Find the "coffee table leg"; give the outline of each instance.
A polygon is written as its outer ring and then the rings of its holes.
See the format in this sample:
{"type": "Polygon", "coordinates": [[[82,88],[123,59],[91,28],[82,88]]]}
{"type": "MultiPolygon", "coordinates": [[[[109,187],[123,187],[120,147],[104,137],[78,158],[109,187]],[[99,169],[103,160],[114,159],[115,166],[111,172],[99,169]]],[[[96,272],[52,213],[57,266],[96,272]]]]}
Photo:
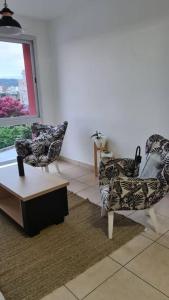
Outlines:
{"type": "Polygon", "coordinates": [[[64,216],[60,216],[62,217],[58,217],[55,223],[56,225],[64,222],[64,216]]]}
{"type": "Polygon", "coordinates": [[[40,232],[39,230],[29,230],[31,229],[27,230],[24,228],[24,231],[28,236],[33,237],[41,233],[40,232]]]}
{"type": "Polygon", "coordinates": [[[32,208],[34,208],[34,204],[32,200],[28,201],[25,202],[23,200],[21,203],[22,210],[23,226],[24,232],[31,237],[32,237],[40,233],[40,228],[36,225],[38,225],[37,218],[38,218],[37,211],[32,208]]]}
{"type": "Polygon", "coordinates": [[[64,221],[64,217],[69,214],[68,213],[67,190],[67,188],[65,187],[38,197],[27,201],[21,201],[22,214],[23,222],[23,226],[25,233],[29,235],[29,236],[33,236],[40,233],[40,230],[50,225],[55,224],[63,223],[64,221]]]}

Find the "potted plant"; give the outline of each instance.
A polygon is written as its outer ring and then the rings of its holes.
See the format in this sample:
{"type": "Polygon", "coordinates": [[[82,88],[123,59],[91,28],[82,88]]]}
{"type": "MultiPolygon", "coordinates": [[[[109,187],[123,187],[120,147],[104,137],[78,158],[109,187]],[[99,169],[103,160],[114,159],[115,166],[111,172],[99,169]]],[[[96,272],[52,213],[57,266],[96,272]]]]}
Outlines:
{"type": "Polygon", "coordinates": [[[106,144],[106,137],[100,132],[96,131],[91,137],[91,139],[92,137],[95,143],[98,148],[104,148],[106,144]]]}

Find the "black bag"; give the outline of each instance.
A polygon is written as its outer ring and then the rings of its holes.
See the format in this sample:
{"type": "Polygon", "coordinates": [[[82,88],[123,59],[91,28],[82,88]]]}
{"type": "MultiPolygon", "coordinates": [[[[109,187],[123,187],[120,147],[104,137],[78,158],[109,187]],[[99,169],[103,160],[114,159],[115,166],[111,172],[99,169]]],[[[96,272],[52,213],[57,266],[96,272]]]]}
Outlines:
{"type": "Polygon", "coordinates": [[[141,152],[141,147],[139,146],[137,146],[135,154],[135,163],[136,165],[140,164],[142,159],[141,152]]]}

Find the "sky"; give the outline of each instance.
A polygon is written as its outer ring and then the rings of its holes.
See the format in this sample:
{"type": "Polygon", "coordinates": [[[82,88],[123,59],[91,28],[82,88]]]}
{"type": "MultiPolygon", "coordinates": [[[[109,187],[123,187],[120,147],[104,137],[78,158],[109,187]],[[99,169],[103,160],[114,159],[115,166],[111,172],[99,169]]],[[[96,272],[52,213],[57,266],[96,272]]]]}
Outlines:
{"type": "Polygon", "coordinates": [[[5,42],[0,41],[0,78],[15,79],[21,79],[22,77],[22,75],[21,74],[24,69],[24,62],[23,55],[22,44],[17,43],[13,43],[5,42]]]}

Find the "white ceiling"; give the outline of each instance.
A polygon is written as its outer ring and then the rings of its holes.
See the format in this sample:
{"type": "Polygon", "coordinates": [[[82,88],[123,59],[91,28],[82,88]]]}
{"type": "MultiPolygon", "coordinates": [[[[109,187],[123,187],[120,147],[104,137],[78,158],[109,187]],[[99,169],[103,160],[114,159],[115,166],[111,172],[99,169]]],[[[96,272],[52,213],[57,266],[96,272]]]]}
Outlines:
{"type": "MultiPolygon", "coordinates": [[[[84,8],[96,10],[97,15],[97,9],[101,11],[105,12],[105,10],[109,13],[111,12],[113,18],[126,20],[126,21],[132,18],[144,18],[144,16],[149,18],[161,16],[169,14],[169,0],[7,0],[9,7],[18,15],[33,17],[46,20],[50,20],[66,14],[71,9],[76,10],[80,9],[82,12],[84,8]]],[[[0,0],[1,6],[2,6],[4,0],[0,0]]]]}
{"type": "MultiPolygon", "coordinates": [[[[75,5],[82,0],[7,0],[8,7],[15,12],[15,14],[24,16],[33,17],[46,20],[50,20],[62,15],[66,13],[72,5],[75,5]]],[[[3,6],[3,1],[5,0],[0,0],[1,6],[3,6]]]]}

